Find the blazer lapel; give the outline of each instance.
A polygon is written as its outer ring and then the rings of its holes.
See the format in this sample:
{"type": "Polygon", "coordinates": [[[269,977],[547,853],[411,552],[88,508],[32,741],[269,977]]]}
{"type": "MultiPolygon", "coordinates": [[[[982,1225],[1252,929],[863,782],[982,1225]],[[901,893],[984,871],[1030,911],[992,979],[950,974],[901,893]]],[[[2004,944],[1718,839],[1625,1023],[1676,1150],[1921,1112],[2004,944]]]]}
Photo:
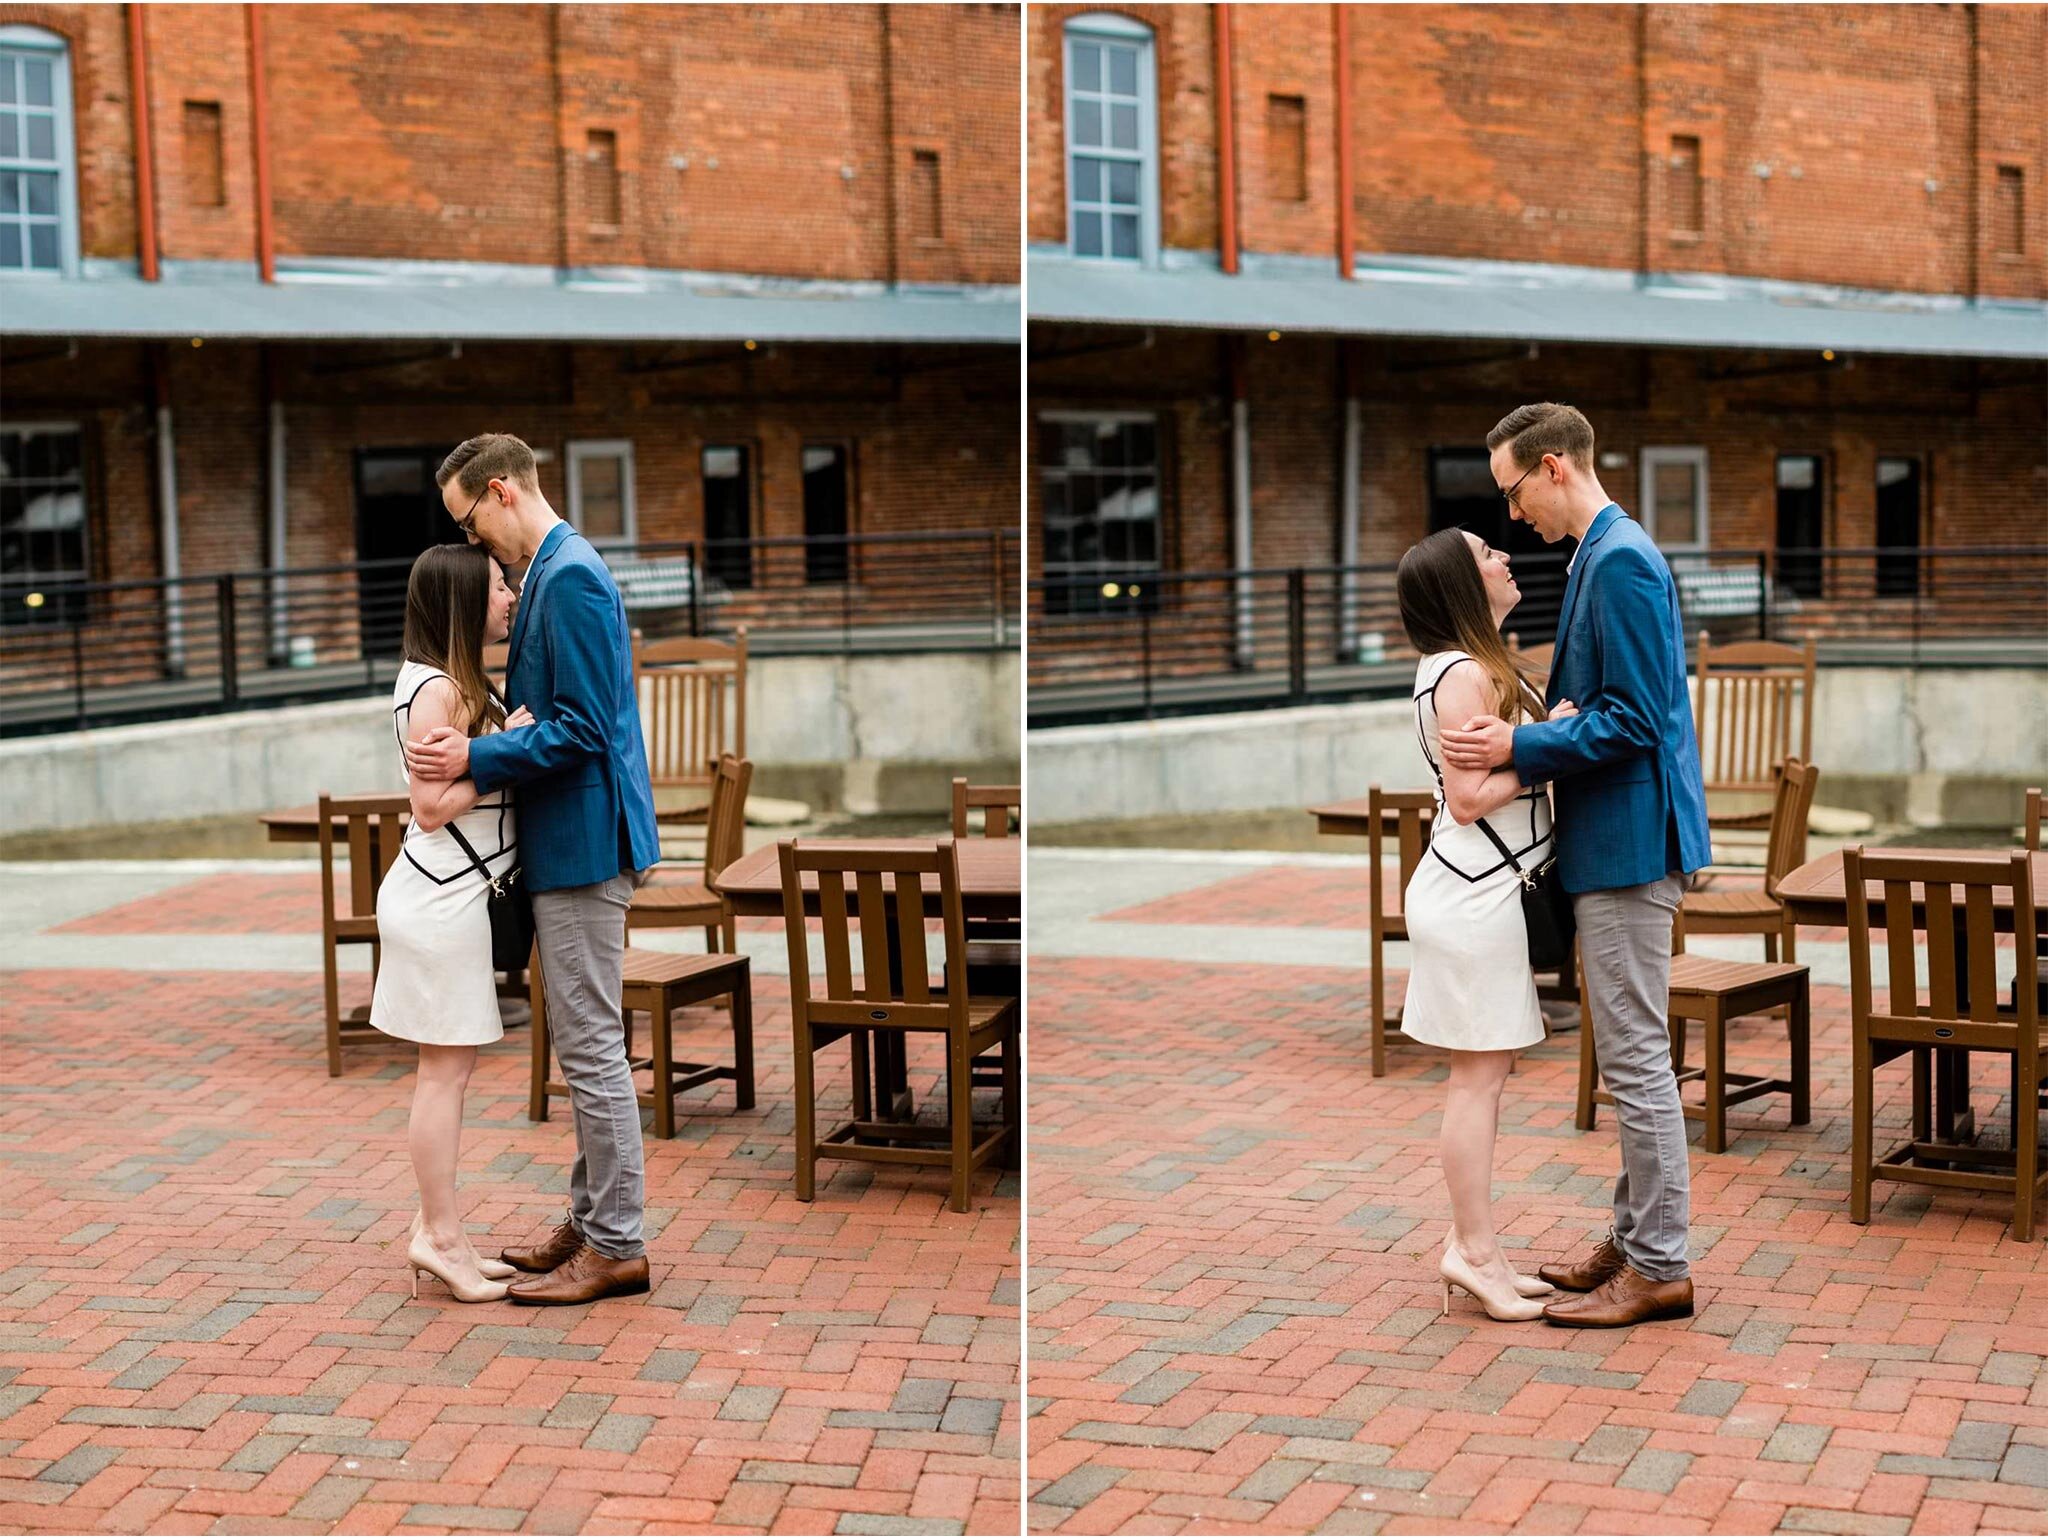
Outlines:
{"type": "MultiPolygon", "coordinates": [[[[539,580],[546,562],[562,542],[552,530],[531,561],[523,583],[508,652],[507,675],[518,660],[531,613],[537,607],[539,580]]],[[[557,529],[566,529],[567,525],[562,523],[557,529]]]]}
{"type": "Polygon", "coordinates": [[[1618,505],[1610,503],[1598,515],[1579,545],[1574,558],[1562,604],[1553,657],[1551,679],[1556,681],[1565,651],[1583,575],[1577,564],[1604,535],[1621,515],[1618,505]]]}

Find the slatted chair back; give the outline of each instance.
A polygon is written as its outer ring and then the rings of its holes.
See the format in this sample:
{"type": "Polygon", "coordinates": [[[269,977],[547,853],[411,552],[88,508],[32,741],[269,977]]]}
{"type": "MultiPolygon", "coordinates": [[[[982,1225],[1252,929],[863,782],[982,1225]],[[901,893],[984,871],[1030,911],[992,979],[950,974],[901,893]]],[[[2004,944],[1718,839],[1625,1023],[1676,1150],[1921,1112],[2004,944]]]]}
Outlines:
{"type": "Polygon", "coordinates": [[[2038,1084],[2040,1070],[2028,1068],[2038,1042],[2038,1001],[2031,991],[2017,990],[2014,1009],[2002,1009],[1997,951],[2000,936],[1993,889],[2009,888],[2014,898],[2010,935],[2038,935],[2030,860],[2027,854],[1943,855],[1868,852],[1857,846],[1842,853],[1848,912],[1852,1020],[1867,1021],[1874,1036],[1931,1047],[2014,1051],[2016,1028],[2023,1086],[2038,1084]],[[1883,1013],[1873,1008],[1873,939],[1867,883],[1882,887],[1889,993],[1883,1013]],[[1925,891],[1926,978],[1919,977],[1911,889],[1917,885],[1925,891]]]}
{"type": "Polygon", "coordinates": [[[1370,868],[1369,879],[1373,915],[1376,920],[1389,912],[1382,889],[1386,839],[1385,814],[1396,814],[1395,842],[1398,862],[1398,894],[1403,894],[1428,847],[1428,838],[1423,822],[1424,815],[1435,812],[1435,795],[1430,792],[1388,792],[1373,784],[1368,792],[1368,837],[1370,868]]]}
{"type": "Polygon", "coordinates": [[[951,841],[816,844],[796,839],[778,843],[793,1014],[809,1028],[892,1028],[965,1032],[968,1020],[965,929],[956,850],[951,841]],[[807,876],[817,889],[823,976],[812,975],[804,895],[807,876]],[[942,923],[939,973],[944,985],[935,985],[924,919],[927,893],[939,896],[942,923]],[[893,927],[896,952],[891,956],[891,917],[900,910],[901,922],[893,927]]]}
{"type": "Polygon", "coordinates": [[[753,769],[750,761],[726,754],[720,756],[715,768],[707,820],[703,874],[705,886],[711,886],[720,874],[742,854],[745,818],[745,803],[753,769]]]}
{"type": "Polygon", "coordinates": [[[1705,631],[1700,633],[1693,705],[1706,791],[1764,793],[1773,791],[1773,767],[1788,757],[1810,762],[1816,659],[1815,642],[1810,638],[1801,646],[1759,641],[1715,646],[1705,631]]]}
{"type": "Polygon", "coordinates": [[[971,812],[978,809],[983,813],[982,835],[993,838],[1017,836],[1021,831],[1021,788],[1017,785],[972,786],[963,776],[952,779],[952,834],[957,839],[970,837],[971,812]]]}
{"type": "Polygon", "coordinates": [[[1774,797],[1764,873],[1764,891],[1775,900],[1779,881],[1807,860],[1809,818],[1819,775],[1819,768],[1792,757],[1782,762],[1774,773],[1774,797]]]}
{"type": "Polygon", "coordinates": [[[327,942],[375,939],[375,901],[382,879],[400,857],[405,825],[401,819],[411,810],[408,796],[381,794],[334,797],[322,791],[318,801],[319,839],[323,885],[323,929],[327,942]],[[338,901],[334,886],[336,841],[335,823],[339,817],[347,821],[343,838],[350,862],[346,894],[338,901]]]}
{"type": "Polygon", "coordinates": [[[746,706],[747,632],[740,626],[731,644],[703,637],[643,639],[635,632],[634,674],[653,786],[710,786],[715,765],[721,755],[746,757],[746,706]]]}
{"type": "Polygon", "coordinates": [[[2044,796],[2041,788],[2028,788],[2025,794],[2025,810],[2023,828],[2024,847],[2030,852],[2039,851],[2041,847],[2044,796]]]}

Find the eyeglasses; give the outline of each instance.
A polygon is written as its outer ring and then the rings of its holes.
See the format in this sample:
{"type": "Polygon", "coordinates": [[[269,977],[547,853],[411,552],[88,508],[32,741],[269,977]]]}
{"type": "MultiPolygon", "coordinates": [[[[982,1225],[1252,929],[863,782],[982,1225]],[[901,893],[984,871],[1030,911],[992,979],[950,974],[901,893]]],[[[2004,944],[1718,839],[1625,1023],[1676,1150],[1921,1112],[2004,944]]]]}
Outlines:
{"type": "Polygon", "coordinates": [[[1513,485],[1502,492],[1503,500],[1512,508],[1519,509],[1515,494],[1522,482],[1542,464],[1541,458],[1521,475],[1513,485]]]}
{"type": "Polygon", "coordinates": [[[474,538],[475,534],[473,521],[477,508],[490,489],[487,481],[485,488],[481,490],[465,515],[458,523],[458,529],[467,538],[474,538]]]}

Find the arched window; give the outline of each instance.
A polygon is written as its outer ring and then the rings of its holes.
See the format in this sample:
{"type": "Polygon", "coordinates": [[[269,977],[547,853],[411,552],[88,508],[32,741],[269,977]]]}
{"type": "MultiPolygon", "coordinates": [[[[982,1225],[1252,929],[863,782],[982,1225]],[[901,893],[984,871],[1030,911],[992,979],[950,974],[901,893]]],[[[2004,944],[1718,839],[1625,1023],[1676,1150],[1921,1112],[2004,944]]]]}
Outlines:
{"type": "Polygon", "coordinates": [[[1096,12],[1071,19],[1065,27],[1065,80],[1069,249],[1074,257],[1150,264],[1156,261],[1159,243],[1158,144],[1153,33],[1147,26],[1123,16],[1096,12]]]}
{"type": "Polygon", "coordinates": [[[0,277],[76,275],[78,263],[76,162],[73,131],[68,47],[62,38],[41,28],[13,24],[0,27],[0,277]]]}

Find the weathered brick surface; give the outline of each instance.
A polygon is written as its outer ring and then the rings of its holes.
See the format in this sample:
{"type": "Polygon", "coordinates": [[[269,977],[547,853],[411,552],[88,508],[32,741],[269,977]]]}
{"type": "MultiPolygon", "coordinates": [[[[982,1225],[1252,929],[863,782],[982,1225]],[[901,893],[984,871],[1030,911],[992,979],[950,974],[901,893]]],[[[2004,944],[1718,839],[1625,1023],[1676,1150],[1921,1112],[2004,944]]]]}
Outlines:
{"type": "MultiPolygon", "coordinates": [[[[2040,1243],[2015,1243],[1993,1197],[1880,1184],[1869,1226],[1847,1221],[1848,1039],[1846,990],[1815,991],[1813,1123],[1789,1129],[1782,1097],[1735,1108],[1725,1155],[1692,1150],[1694,1319],[1605,1333],[1491,1322],[1461,1295],[1443,1317],[1434,1267],[1447,1223],[1435,1147],[1443,1088],[1442,1057],[1396,1037],[1387,1078],[1368,1079],[1363,1048],[1363,955],[1312,968],[1063,957],[1032,962],[1029,1521],[1037,1532],[1741,1533],[2040,1530],[2048,1512],[2048,1435],[2040,1411],[2048,1271],[2040,1243]]],[[[1578,1043],[1569,1031],[1522,1055],[1506,1090],[1496,1171],[1496,1220],[1519,1267],[1580,1253],[1606,1222],[1617,1155],[1611,1111],[1584,1135],[1571,1123],[1578,1043]]],[[[1304,928],[1355,924],[1355,905],[1335,890],[1351,873],[1279,867],[1101,916],[1122,923],[1261,923],[1292,893],[1304,928]]],[[[1732,1028],[1730,1068],[1779,1071],[1783,1025],[1755,1018],[1732,1028]]],[[[1903,1066],[1878,1072],[1878,1128],[1906,1127],[1909,1090],[1903,1066]]],[[[2009,1115],[2002,1076],[1978,1072],[1979,1124],[2003,1128],[2009,1115]]]]}
{"type": "MultiPolygon", "coordinates": [[[[2048,86],[2043,7],[1409,5],[1352,7],[1349,81],[1357,250],[1749,275],[1914,291],[2041,297],[2048,292],[2048,214],[2039,195],[2048,164],[2038,101],[2048,86]],[[1695,233],[1675,213],[1666,172],[1674,134],[1699,140],[1704,219],[1695,233]],[[1990,216],[2000,164],[2021,167],[2028,192],[2025,251],[2003,256],[1990,216]]],[[[1127,5],[1115,9],[1154,28],[1159,68],[1162,226],[1167,247],[1213,251],[1219,240],[1215,27],[1231,26],[1240,244],[1248,251],[1335,256],[1337,229],[1336,69],[1331,6],[1232,7],[1127,5]],[[1270,95],[1300,97],[1306,110],[1306,198],[1267,166],[1266,110],[1270,95]]],[[[1028,54],[1030,239],[1065,241],[1061,32],[1070,17],[1102,7],[1065,3],[1030,8],[1028,54]]]]}
{"type": "MultiPolygon", "coordinates": [[[[877,4],[754,8],[524,5],[458,8],[374,4],[265,12],[273,193],[278,253],[576,265],[620,264],[842,278],[1015,282],[1017,270],[1017,8],[963,3],[903,14],[877,4]],[[914,153],[938,153],[943,214],[936,238],[912,230],[903,214],[914,153]],[[619,162],[618,222],[593,224],[591,131],[613,133],[619,162]]],[[[256,236],[248,40],[244,10],[230,6],[153,5],[145,16],[162,251],[166,258],[253,260],[256,236]],[[225,204],[194,208],[182,163],[181,110],[187,99],[221,104],[225,204]]],[[[44,26],[71,44],[81,166],[81,248],[87,256],[134,259],[136,236],[132,103],[125,18],[103,6],[3,4],[0,20],[44,26]]]]}
{"type": "MultiPolygon", "coordinates": [[[[972,1213],[950,1214],[939,1175],[826,1164],[815,1204],[796,1203],[790,1181],[791,1090],[786,989],[767,974],[755,982],[760,1108],[736,1115],[720,1087],[687,1094],[678,1139],[647,1139],[650,1295],[566,1310],[458,1305],[431,1279],[411,1298],[401,1248],[414,1201],[404,1130],[412,1078],[404,1048],[351,1046],[341,1080],[323,1073],[317,975],[30,971],[0,977],[0,1165],[8,1173],[8,1255],[0,1269],[0,1527],[27,1532],[387,1532],[411,1528],[627,1533],[684,1529],[1016,1533],[1018,1305],[1016,1178],[978,1179],[972,1213]]],[[[470,1089],[463,1169],[466,1215],[481,1248],[537,1237],[559,1216],[573,1142],[567,1121],[527,1122],[525,1033],[483,1053],[470,1089]]],[[[172,890],[154,917],[130,905],[68,928],[163,947],[171,931],[232,928],[236,906],[277,905],[303,929],[316,889],[255,873],[172,890]]],[[[717,1052],[723,1019],[706,1009],[678,1017],[678,1051],[717,1052]]],[[[933,1067],[918,1055],[912,1083],[935,1113],[933,1067]]],[[[345,1004],[361,1000],[368,981],[344,975],[345,1004]]]]}

